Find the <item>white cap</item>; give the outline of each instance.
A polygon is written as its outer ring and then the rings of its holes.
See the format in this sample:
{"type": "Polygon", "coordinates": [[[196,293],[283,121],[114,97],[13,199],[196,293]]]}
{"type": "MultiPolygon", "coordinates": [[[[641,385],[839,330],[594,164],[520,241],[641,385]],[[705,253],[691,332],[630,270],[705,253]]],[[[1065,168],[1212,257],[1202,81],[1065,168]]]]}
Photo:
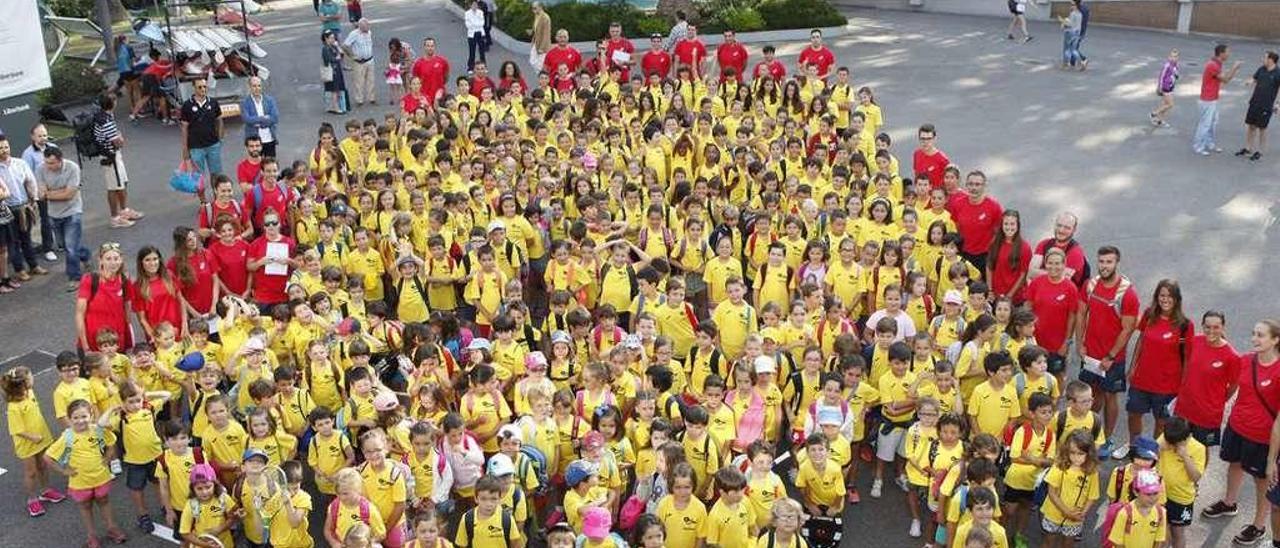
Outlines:
{"type": "Polygon", "coordinates": [[[776,372],[776,361],[772,356],[761,355],[754,359],[754,369],[757,374],[762,373],[772,373],[776,372]]]}
{"type": "Polygon", "coordinates": [[[952,304],[963,305],[964,303],[963,295],[958,290],[952,289],[946,292],[943,299],[944,304],[952,304]]]}
{"type": "Polygon", "coordinates": [[[515,468],[511,459],[506,455],[501,453],[497,453],[490,458],[488,462],[488,475],[499,476],[513,475],[515,472],[515,468]]]}
{"type": "Polygon", "coordinates": [[[486,232],[491,232],[495,230],[505,230],[506,228],[504,222],[500,220],[496,219],[491,221],[488,225],[486,232]]]}
{"type": "Polygon", "coordinates": [[[503,426],[498,430],[497,435],[498,439],[514,439],[523,443],[522,434],[520,428],[513,424],[508,424],[503,426]]]}

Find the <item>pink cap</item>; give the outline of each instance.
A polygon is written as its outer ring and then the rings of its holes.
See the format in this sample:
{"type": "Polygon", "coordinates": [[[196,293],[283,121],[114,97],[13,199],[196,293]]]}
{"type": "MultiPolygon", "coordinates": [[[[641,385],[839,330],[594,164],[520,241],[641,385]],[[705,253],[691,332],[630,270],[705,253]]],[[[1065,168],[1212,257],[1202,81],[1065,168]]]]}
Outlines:
{"type": "Polygon", "coordinates": [[[605,539],[609,535],[611,528],[611,517],[610,513],[607,509],[600,507],[588,508],[584,513],[583,526],[583,534],[590,539],[595,540],[605,539]]]}
{"type": "Polygon", "coordinates": [[[376,411],[381,412],[395,410],[399,405],[399,401],[394,393],[389,391],[384,391],[377,394],[373,399],[373,405],[376,411]]]}
{"type": "Polygon", "coordinates": [[[581,445],[582,449],[585,450],[598,449],[604,446],[605,440],[603,435],[599,432],[595,431],[591,431],[582,438],[581,445]]]}
{"type": "Polygon", "coordinates": [[[190,483],[194,484],[212,482],[216,481],[216,473],[211,465],[207,463],[201,463],[193,466],[189,476],[190,483]]]}

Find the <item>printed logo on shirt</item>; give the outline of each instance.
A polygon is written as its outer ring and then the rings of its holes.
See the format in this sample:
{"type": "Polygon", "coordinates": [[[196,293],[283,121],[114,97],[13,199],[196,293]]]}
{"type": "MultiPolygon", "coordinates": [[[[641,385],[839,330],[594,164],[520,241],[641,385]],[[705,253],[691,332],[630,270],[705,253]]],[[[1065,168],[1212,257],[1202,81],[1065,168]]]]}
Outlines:
{"type": "Polygon", "coordinates": [[[1065,300],[1066,296],[1065,294],[1059,294],[1055,299],[1055,300],[1060,302],[1061,301],[1065,300]]]}
{"type": "Polygon", "coordinates": [[[1167,332],[1163,334],[1162,338],[1166,340],[1170,339],[1173,337],[1173,333],[1169,332],[1167,332]]]}
{"type": "Polygon", "coordinates": [[[1260,386],[1264,387],[1268,386],[1272,383],[1272,379],[1267,379],[1260,382],[1260,386]]]}
{"type": "Polygon", "coordinates": [[[1215,368],[1220,368],[1224,366],[1224,363],[1221,361],[1215,361],[1211,363],[1211,367],[1217,369],[1215,368]]]}

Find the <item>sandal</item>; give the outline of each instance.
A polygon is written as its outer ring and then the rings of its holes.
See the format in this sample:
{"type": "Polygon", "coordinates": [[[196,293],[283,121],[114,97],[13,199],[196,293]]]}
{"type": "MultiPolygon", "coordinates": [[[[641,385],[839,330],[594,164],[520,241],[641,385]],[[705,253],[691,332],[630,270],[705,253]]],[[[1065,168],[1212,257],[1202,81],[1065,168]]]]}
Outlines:
{"type": "Polygon", "coordinates": [[[124,544],[128,539],[128,535],[118,528],[107,529],[106,535],[114,544],[124,544]]]}
{"type": "Polygon", "coordinates": [[[0,294],[7,294],[12,293],[16,290],[7,283],[0,283],[0,294]]]}
{"type": "Polygon", "coordinates": [[[96,536],[90,535],[83,546],[86,548],[101,548],[101,544],[99,540],[96,536]]]}

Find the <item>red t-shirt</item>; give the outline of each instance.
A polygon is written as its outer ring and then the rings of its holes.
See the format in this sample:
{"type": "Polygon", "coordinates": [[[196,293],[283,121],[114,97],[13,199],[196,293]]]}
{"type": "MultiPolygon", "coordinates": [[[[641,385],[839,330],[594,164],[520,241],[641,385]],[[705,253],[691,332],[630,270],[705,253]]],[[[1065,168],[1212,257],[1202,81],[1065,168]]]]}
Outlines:
{"type": "Polygon", "coordinates": [[[1175,414],[1185,418],[1194,425],[1218,430],[1221,426],[1230,389],[1240,378],[1241,361],[1239,355],[1229,342],[1217,347],[1211,346],[1204,335],[1196,335],[1191,340],[1184,382],[1180,385],[1175,406],[1175,414]]]}
{"type": "Polygon", "coordinates": [[[736,73],[735,80],[741,82],[748,60],[748,52],[744,46],[738,42],[731,44],[721,44],[717,49],[717,60],[720,67],[722,80],[725,78],[725,68],[734,68],[736,73]]]}
{"type": "Polygon", "coordinates": [[[705,46],[701,40],[696,39],[692,40],[686,39],[681,39],[675,45],[674,50],[674,55],[677,61],[683,65],[693,66],[695,73],[701,74],[701,64],[706,57],[707,51],[705,46]]]}
{"type": "Polygon", "coordinates": [[[968,193],[958,192],[950,197],[947,208],[956,224],[957,230],[962,239],[961,251],[967,254],[973,255],[986,253],[995,237],[997,230],[1000,226],[1003,209],[999,202],[989,196],[984,196],[982,200],[976,204],[971,202],[968,193]]]}
{"type": "Polygon", "coordinates": [[[1211,58],[1205,65],[1202,78],[1200,100],[1205,101],[1215,101],[1219,98],[1221,82],[1218,78],[1222,70],[1222,63],[1215,58],[1211,58]]]}
{"type": "MultiPolygon", "coordinates": [[[[252,272],[253,280],[253,299],[260,303],[276,304],[286,302],[287,298],[286,290],[289,274],[277,275],[267,275],[265,264],[252,272]]],[[[254,240],[249,246],[248,257],[252,260],[257,260],[265,257],[268,242],[265,235],[254,240]]],[[[287,236],[282,236],[280,240],[272,243],[284,243],[287,247],[287,256],[292,257],[295,250],[295,242],[287,236]]]]}
{"type": "Polygon", "coordinates": [[[213,307],[214,275],[213,259],[209,250],[205,249],[190,255],[187,261],[194,277],[192,284],[184,284],[176,270],[176,257],[171,257],[168,261],[168,269],[172,278],[185,299],[195,310],[203,314],[209,313],[213,307]]]}
{"type": "Polygon", "coordinates": [[[621,81],[629,81],[629,65],[619,65],[613,61],[613,53],[616,51],[622,51],[631,54],[635,52],[634,45],[627,39],[623,37],[606,40],[605,58],[608,62],[607,66],[611,67],[618,66],[621,70],[621,81]]]}
{"type": "Polygon", "coordinates": [[[499,89],[503,89],[510,90],[515,83],[519,84],[521,96],[524,94],[528,93],[529,89],[523,77],[518,78],[504,77],[499,80],[498,85],[499,89]]]}
{"type": "Polygon", "coordinates": [[[111,279],[99,277],[97,292],[92,292],[92,281],[95,275],[87,274],[81,277],[77,298],[87,300],[85,315],[85,334],[88,346],[85,350],[99,351],[95,336],[102,328],[111,328],[118,336],[120,350],[133,347],[132,332],[125,309],[125,303],[132,299],[133,288],[122,275],[111,279]]]}
{"type": "Polygon", "coordinates": [[[944,169],[950,165],[949,159],[942,150],[937,150],[932,154],[926,154],[922,149],[916,149],[913,154],[913,171],[912,175],[917,176],[921,174],[926,175],[930,182],[931,189],[942,188],[944,169]]]}
{"type": "Polygon", "coordinates": [[[207,207],[200,207],[198,214],[198,227],[204,229],[213,229],[213,222],[224,216],[234,218],[239,225],[241,229],[248,226],[249,220],[248,213],[239,202],[230,201],[223,205],[218,204],[216,200],[207,205],[207,207]],[[208,218],[212,211],[212,219],[208,218]]]}
{"type": "Polygon", "coordinates": [[[429,110],[432,103],[425,94],[414,95],[410,93],[406,93],[401,99],[402,107],[402,111],[406,114],[413,114],[419,108],[425,107],[429,110]]]}
{"type": "MultiPolygon", "coordinates": [[[[989,262],[987,266],[992,270],[992,278],[989,282],[993,292],[998,295],[1004,295],[1010,292],[1019,279],[1028,273],[1032,251],[1030,245],[1024,240],[1020,239],[1018,243],[1021,250],[1017,264],[1017,268],[1011,268],[1009,262],[1014,247],[1007,244],[1002,244],[994,264],[989,262]]],[[[1020,302],[1022,298],[1020,293],[1012,296],[1015,301],[1020,302]]]]}
{"type": "Polygon", "coordinates": [[[487,77],[483,78],[473,77],[470,80],[470,94],[477,98],[481,98],[481,92],[485,89],[496,89],[496,86],[492,79],[487,77]]]}
{"type": "Polygon", "coordinates": [[[1275,418],[1273,411],[1280,411],[1280,366],[1280,360],[1267,364],[1258,363],[1254,376],[1256,354],[1251,352],[1242,356],[1238,361],[1240,370],[1237,380],[1238,387],[1237,398],[1228,421],[1228,426],[1246,439],[1265,446],[1269,441],[1271,428],[1275,418]]]}
{"type": "Polygon", "coordinates": [[[1068,328],[1070,317],[1078,308],[1079,296],[1077,287],[1066,277],[1056,283],[1051,280],[1047,274],[1043,274],[1028,282],[1025,298],[1036,318],[1035,337],[1039,345],[1053,353],[1066,352],[1065,343],[1071,335],[1068,328]]]}
{"type": "MultiPolygon", "coordinates": [[[[1110,353],[1122,328],[1121,314],[1125,317],[1138,317],[1140,302],[1135,288],[1131,284],[1120,300],[1120,315],[1112,305],[1120,285],[1118,279],[1116,284],[1108,287],[1098,280],[1092,296],[1086,291],[1080,291],[1080,300],[1087,308],[1084,348],[1087,356],[1097,359],[1102,359],[1110,353]]],[[[1116,361],[1123,361],[1126,352],[1124,348],[1116,357],[1116,361]]]]}
{"type": "Polygon", "coordinates": [[[1138,336],[1137,348],[1141,348],[1132,367],[1132,386],[1150,393],[1171,395],[1177,393],[1182,379],[1181,355],[1179,351],[1179,341],[1184,340],[1185,350],[1189,353],[1190,337],[1194,336],[1194,325],[1188,321],[1182,331],[1167,318],[1161,317],[1149,324],[1141,320],[1137,328],[1138,336]]]}
{"type": "Polygon", "coordinates": [[[816,65],[819,78],[826,78],[829,74],[830,67],[836,62],[833,54],[826,46],[821,46],[815,50],[811,45],[803,50],[798,59],[801,65],[807,65],[812,64],[816,65]]]}
{"type": "Polygon", "coordinates": [[[664,51],[658,50],[646,52],[642,57],[640,64],[643,74],[646,78],[652,74],[656,74],[665,79],[669,74],[672,63],[671,55],[664,51]]]}
{"type": "Polygon", "coordinates": [[[225,245],[219,240],[212,241],[208,248],[208,254],[212,271],[229,291],[237,295],[243,296],[248,286],[248,271],[247,267],[249,244],[240,238],[236,238],[231,245],[225,245]]]}
{"type": "Polygon", "coordinates": [[[558,45],[553,45],[544,57],[543,69],[551,75],[556,75],[558,66],[562,64],[567,65],[570,73],[576,73],[580,68],[582,61],[582,56],[576,49],[571,46],[566,45],[562,47],[558,45]]]}
{"type": "Polygon", "coordinates": [[[245,193],[244,200],[242,207],[247,212],[252,212],[252,223],[256,230],[261,231],[263,218],[268,208],[275,211],[282,223],[281,228],[283,232],[289,233],[291,227],[288,226],[288,207],[291,197],[291,193],[285,185],[277,182],[274,189],[269,190],[262,186],[261,193],[261,203],[254,203],[258,193],[254,190],[245,193]]]}
{"type": "Polygon", "coordinates": [[[756,65],[753,71],[753,79],[757,79],[766,74],[770,76],[776,81],[781,82],[786,73],[785,65],[776,59],[772,61],[762,61],[756,65]]]}
{"type": "Polygon", "coordinates": [[[161,278],[157,277],[146,282],[149,293],[149,298],[143,298],[142,281],[137,281],[132,295],[132,304],[134,309],[140,317],[145,319],[153,328],[163,322],[168,322],[178,333],[182,333],[185,327],[182,321],[182,315],[181,304],[174,294],[170,294],[161,278]]]}
{"type": "Polygon", "coordinates": [[[1053,236],[1040,241],[1035,247],[1035,254],[1042,256],[1053,246],[1065,252],[1066,257],[1064,266],[1074,272],[1070,279],[1079,287],[1083,287],[1085,280],[1084,269],[1087,259],[1085,249],[1073,239],[1064,244],[1059,243],[1053,236]]]}
{"type": "Polygon", "coordinates": [[[434,56],[419,58],[412,67],[412,73],[421,80],[423,94],[427,97],[429,102],[433,105],[437,93],[446,88],[450,67],[446,58],[438,54],[434,56]]]}
{"type": "Polygon", "coordinates": [[[256,182],[261,171],[261,161],[254,162],[247,158],[239,162],[236,169],[237,177],[237,181],[243,185],[252,184],[256,182]]]}

